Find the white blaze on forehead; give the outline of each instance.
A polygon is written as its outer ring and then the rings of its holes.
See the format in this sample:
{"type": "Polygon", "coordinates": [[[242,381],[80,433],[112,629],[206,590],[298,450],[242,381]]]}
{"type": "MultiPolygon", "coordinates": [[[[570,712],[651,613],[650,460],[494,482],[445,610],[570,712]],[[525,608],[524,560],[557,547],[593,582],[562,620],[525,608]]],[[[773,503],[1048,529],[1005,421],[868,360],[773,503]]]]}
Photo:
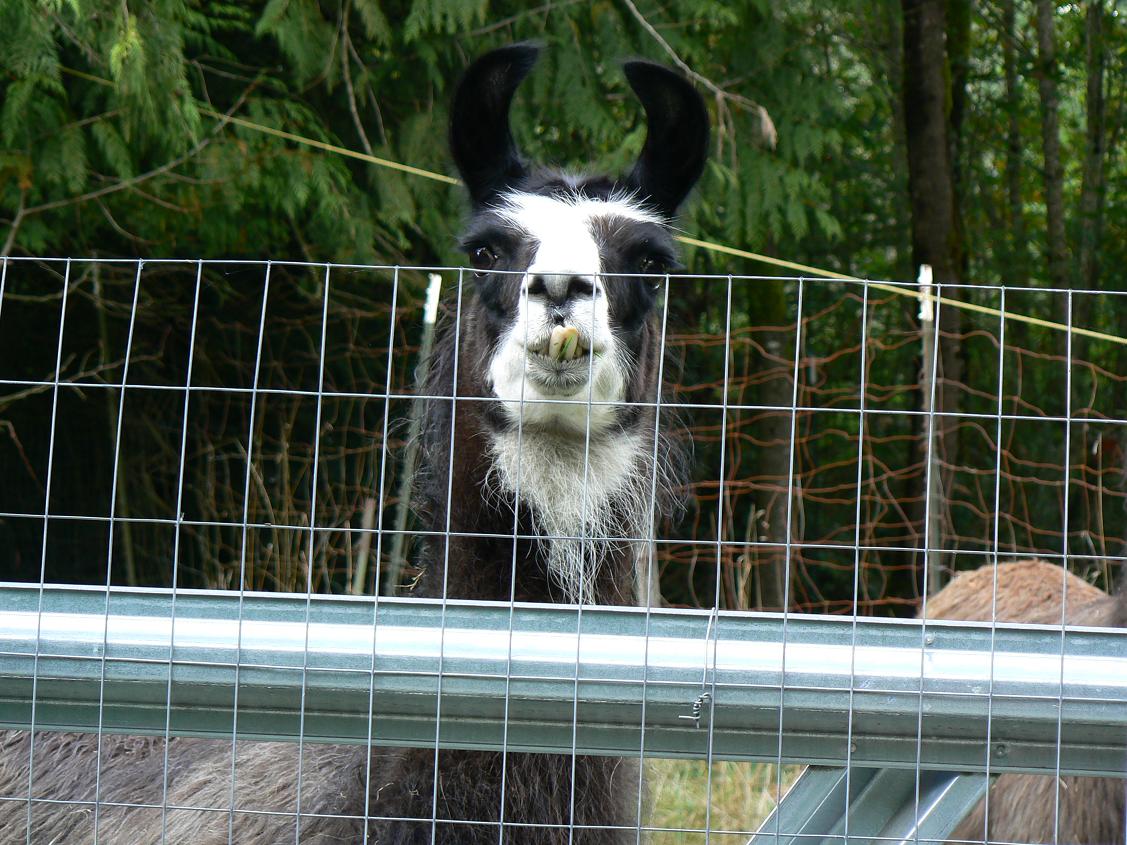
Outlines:
{"type": "Polygon", "coordinates": [[[560,275],[594,276],[601,272],[599,247],[594,235],[594,223],[601,218],[615,218],[663,225],[662,218],[640,207],[626,197],[614,197],[604,200],[575,196],[559,197],[516,192],[504,195],[502,203],[495,211],[507,222],[519,227],[539,244],[527,272],[560,275]]]}

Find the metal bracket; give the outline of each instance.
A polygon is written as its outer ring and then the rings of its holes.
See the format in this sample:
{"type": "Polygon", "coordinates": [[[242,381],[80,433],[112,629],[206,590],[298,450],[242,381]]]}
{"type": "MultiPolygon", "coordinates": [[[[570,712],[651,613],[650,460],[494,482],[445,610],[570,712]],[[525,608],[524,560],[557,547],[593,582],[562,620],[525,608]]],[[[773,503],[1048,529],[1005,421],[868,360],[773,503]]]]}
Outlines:
{"type": "Polygon", "coordinates": [[[919,772],[918,793],[916,772],[911,769],[835,768],[809,767],[788,791],[776,809],[763,823],[748,845],[834,845],[875,842],[890,845],[895,843],[944,842],[957,825],[985,794],[989,779],[984,774],[964,774],[924,770],[919,772]]]}

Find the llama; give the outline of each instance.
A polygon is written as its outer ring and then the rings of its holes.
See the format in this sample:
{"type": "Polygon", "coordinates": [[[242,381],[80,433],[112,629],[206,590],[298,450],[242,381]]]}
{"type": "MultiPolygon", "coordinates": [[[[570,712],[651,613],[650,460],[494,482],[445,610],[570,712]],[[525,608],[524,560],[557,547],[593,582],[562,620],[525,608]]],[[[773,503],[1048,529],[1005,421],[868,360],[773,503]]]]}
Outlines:
{"type": "MultiPolygon", "coordinates": [[[[654,308],[658,281],[676,262],[669,221],[703,170],[709,124],[702,99],[681,76],[656,64],[629,62],[624,70],[647,115],[649,133],[638,161],[625,179],[583,176],[527,165],[517,151],[507,120],[512,96],[538,56],[535,46],[517,45],[488,54],[470,68],[455,97],[451,121],[451,151],[468,189],[474,213],[462,241],[474,270],[474,302],[438,341],[427,394],[460,398],[431,401],[424,422],[424,474],[421,501],[425,524],[440,537],[448,525],[454,532],[429,544],[417,594],[516,601],[634,604],[637,597],[636,576],[660,499],[676,470],[669,444],[654,444],[661,339],[654,308]]],[[[523,843],[634,842],[638,793],[638,768],[621,760],[598,757],[440,752],[435,786],[433,750],[410,750],[372,757],[384,815],[459,820],[461,824],[438,825],[438,841],[496,843],[504,817],[504,840],[523,843]]],[[[389,822],[378,826],[382,839],[405,842],[432,833],[430,824],[389,822]]]]}
{"type": "MultiPolygon", "coordinates": [[[[625,65],[626,77],[646,112],[648,131],[639,159],[624,178],[578,175],[525,163],[513,141],[508,116],[513,95],[538,58],[538,47],[522,43],[484,55],[469,68],[452,101],[450,145],[471,200],[472,216],[463,242],[472,267],[455,313],[444,315],[425,391],[429,399],[424,410],[416,499],[423,529],[431,531],[414,594],[427,597],[626,605],[638,601],[637,571],[646,557],[656,515],[672,504],[679,463],[671,443],[656,443],[661,341],[655,306],[660,279],[676,265],[670,221],[703,170],[709,131],[704,101],[683,77],[659,65],[634,60],[625,65]]],[[[303,749],[301,793],[301,843],[359,842],[365,832],[378,843],[624,843],[637,841],[638,765],[607,757],[444,751],[400,750],[313,745],[303,749]]],[[[293,745],[242,741],[237,749],[235,810],[230,812],[230,742],[102,737],[100,798],[97,839],[106,845],[170,843],[263,845],[294,840],[298,766],[293,745]],[[168,812],[161,810],[166,775],[168,812]]],[[[34,803],[30,835],[26,801],[28,786],[29,740],[27,732],[0,732],[0,845],[92,840],[98,736],[42,733],[35,740],[33,796],[86,804],[34,803]]]]}
{"type": "MultiPolygon", "coordinates": [[[[1008,774],[1000,776],[989,789],[989,831],[986,827],[986,801],[980,802],[952,833],[951,841],[983,841],[984,831],[988,842],[1075,845],[1122,845],[1127,835],[1126,780],[1066,776],[1059,779],[1042,775],[1008,774]]],[[[1060,567],[1041,561],[1029,560],[984,567],[960,574],[928,602],[927,618],[1051,624],[1061,624],[1063,604],[1066,608],[1065,619],[1068,624],[1105,627],[1127,627],[1127,591],[1121,590],[1118,596],[1110,596],[1060,567]]]]}

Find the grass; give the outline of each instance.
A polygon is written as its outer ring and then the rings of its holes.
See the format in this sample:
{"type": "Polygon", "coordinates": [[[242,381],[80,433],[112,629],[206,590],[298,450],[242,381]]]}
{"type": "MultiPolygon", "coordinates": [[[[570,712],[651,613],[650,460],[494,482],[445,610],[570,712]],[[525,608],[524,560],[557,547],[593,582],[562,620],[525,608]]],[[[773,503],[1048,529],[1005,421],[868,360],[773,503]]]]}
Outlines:
{"type": "Polygon", "coordinates": [[[703,845],[706,838],[704,831],[741,831],[739,834],[711,834],[708,842],[720,845],[742,845],[768,815],[801,771],[800,766],[783,766],[780,779],[778,765],[757,763],[713,762],[709,776],[709,766],[705,761],[672,760],[654,760],[648,766],[650,809],[648,824],[652,827],[681,829],[652,832],[650,845],[703,845]]]}

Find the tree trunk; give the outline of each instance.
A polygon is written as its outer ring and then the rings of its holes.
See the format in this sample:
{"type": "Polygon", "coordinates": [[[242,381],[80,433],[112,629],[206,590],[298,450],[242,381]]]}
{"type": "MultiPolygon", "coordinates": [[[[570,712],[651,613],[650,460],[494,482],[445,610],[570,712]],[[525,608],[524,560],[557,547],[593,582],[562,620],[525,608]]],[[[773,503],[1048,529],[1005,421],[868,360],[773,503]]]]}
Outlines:
{"type": "Polygon", "coordinates": [[[960,248],[957,238],[955,201],[948,119],[945,106],[947,100],[945,10],[942,0],[902,0],[904,19],[904,111],[909,173],[909,194],[912,211],[912,235],[913,265],[931,264],[937,283],[959,282],[960,248]]]}
{"type": "MultiPolygon", "coordinates": [[[[1105,12],[1103,0],[1089,0],[1086,12],[1085,42],[1086,52],[1086,137],[1079,208],[1078,257],[1079,272],[1078,287],[1091,290],[1099,287],[1099,260],[1104,192],[1105,147],[1105,108],[1104,85],[1105,53],[1103,34],[1105,12]]],[[[1074,497],[1076,508],[1083,508],[1083,512],[1069,515],[1069,524],[1091,524],[1092,514],[1102,506],[1085,486],[1083,495],[1074,497]]],[[[1091,296],[1079,295],[1073,298],[1072,322],[1074,326],[1090,327],[1091,296]]],[[[1071,350],[1073,361],[1088,360],[1090,346],[1088,339],[1080,335],[1074,335],[1071,350]]]]}
{"type": "MultiPolygon", "coordinates": [[[[940,0],[902,0],[904,27],[904,97],[912,239],[913,265],[930,264],[937,284],[958,283],[962,277],[963,253],[958,224],[949,116],[946,110],[948,98],[945,3],[940,0]]],[[[938,410],[949,413],[959,411],[957,387],[961,380],[960,363],[953,343],[941,344],[942,386],[938,393],[938,410]]],[[[921,429],[917,431],[919,478],[915,495],[921,504],[915,512],[922,537],[926,530],[922,518],[925,507],[929,420],[921,417],[921,429]]],[[[956,425],[952,418],[935,417],[941,454],[954,454],[956,425]]],[[[938,330],[947,336],[960,332],[961,316],[957,309],[945,308],[940,310],[938,330]]],[[[925,588],[923,555],[917,557],[918,582],[921,593],[925,588]]],[[[931,520],[945,520],[943,513],[930,512],[931,520]]],[[[956,291],[942,290],[943,295],[954,296],[956,291]]],[[[921,377],[921,391],[927,381],[921,377]]],[[[918,407],[923,407],[922,392],[918,407]]]]}
{"type": "MultiPolygon", "coordinates": [[[[897,208],[906,208],[908,204],[906,134],[903,96],[902,98],[904,69],[902,20],[896,3],[882,4],[880,24],[887,29],[883,61],[876,67],[887,74],[893,135],[893,160],[896,173],[897,208]]],[[[908,221],[898,216],[896,222],[896,257],[893,265],[898,278],[912,278],[915,271],[910,262],[910,240],[907,236],[908,221]]],[[[903,303],[905,308],[912,308],[906,298],[903,303]]]]}
{"type": "MultiPolygon", "coordinates": [[[[1065,230],[1063,195],[1063,172],[1060,155],[1059,118],[1059,95],[1057,83],[1054,13],[1056,5],[1052,0],[1037,0],[1036,25],[1038,48],[1037,72],[1042,114],[1042,141],[1044,161],[1044,186],[1047,221],[1047,242],[1049,282],[1052,287],[1063,289],[1069,287],[1070,278],[1065,230]]],[[[1057,295],[1059,316],[1065,316],[1066,296],[1057,295]]]]}
{"type": "Polygon", "coordinates": [[[1011,240],[1012,255],[1010,265],[1012,276],[1004,281],[1020,283],[1027,281],[1028,269],[1028,253],[1026,241],[1022,184],[1022,141],[1020,125],[1020,114],[1021,106],[1016,52],[1016,17],[1014,0],[1004,0],[1003,7],[1002,41],[1007,119],[1005,174],[1007,193],[1007,215],[1011,240]]]}
{"type": "MultiPolygon", "coordinates": [[[[970,66],[971,46],[971,6],[969,0],[947,0],[946,19],[946,49],[948,60],[950,87],[949,135],[951,176],[953,188],[953,218],[957,243],[963,243],[963,222],[961,213],[964,190],[962,167],[963,159],[963,125],[968,103],[967,86],[970,66]]],[[[969,274],[966,250],[958,250],[958,278],[967,278],[969,274]]]]}
{"type": "Polygon", "coordinates": [[[1099,252],[1104,194],[1105,122],[1104,78],[1105,56],[1103,37],[1104,13],[1103,0],[1090,0],[1086,13],[1086,65],[1087,75],[1086,98],[1086,140],[1080,203],[1079,263],[1081,288],[1095,289],[1098,283],[1099,269],[1099,252]]]}

